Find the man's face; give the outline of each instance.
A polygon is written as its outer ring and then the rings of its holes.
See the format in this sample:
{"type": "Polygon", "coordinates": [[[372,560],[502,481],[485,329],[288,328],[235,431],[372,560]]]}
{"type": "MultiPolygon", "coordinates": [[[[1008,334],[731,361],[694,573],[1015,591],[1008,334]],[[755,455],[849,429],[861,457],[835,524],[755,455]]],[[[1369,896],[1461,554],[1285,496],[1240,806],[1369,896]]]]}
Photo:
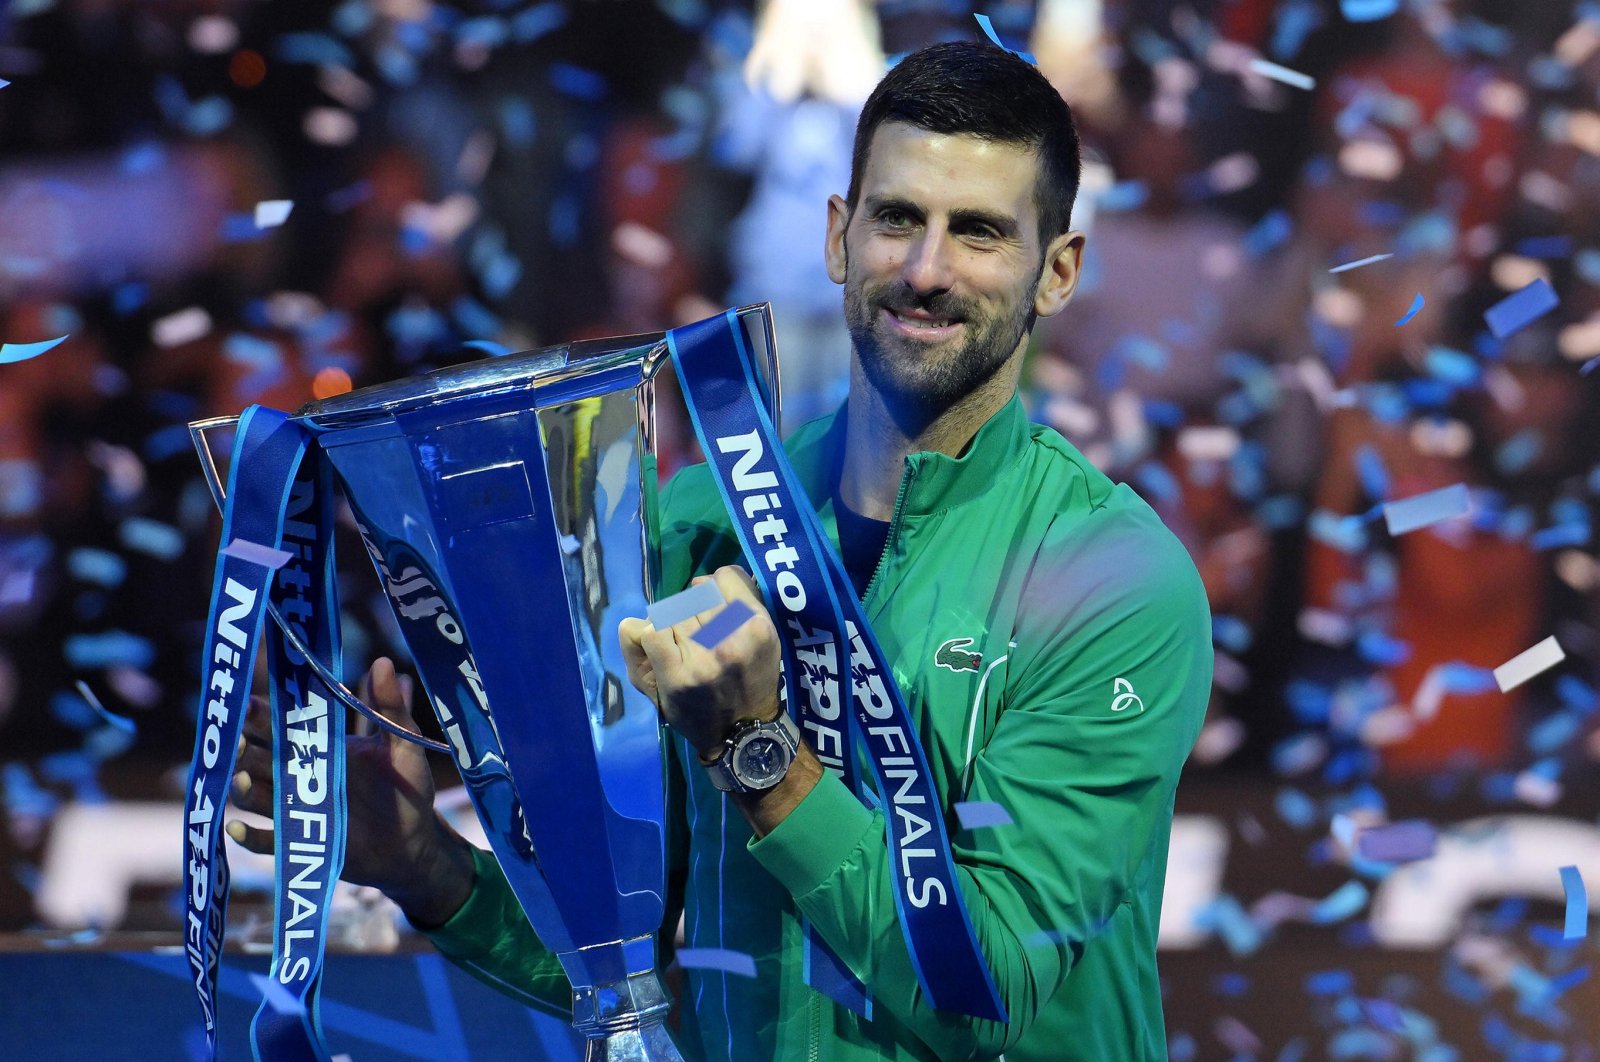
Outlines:
{"type": "Polygon", "coordinates": [[[936,134],[902,123],[885,123],[874,134],[855,210],[846,217],[842,199],[830,204],[829,268],[835,280],[844,282],[846,322],[867,381],[892,404],[933,417],[993,376],[1020,347],[1033,319],[1044,265],[1034,193],[1039,160],[1034,150],[963,135],[936,134]]]}

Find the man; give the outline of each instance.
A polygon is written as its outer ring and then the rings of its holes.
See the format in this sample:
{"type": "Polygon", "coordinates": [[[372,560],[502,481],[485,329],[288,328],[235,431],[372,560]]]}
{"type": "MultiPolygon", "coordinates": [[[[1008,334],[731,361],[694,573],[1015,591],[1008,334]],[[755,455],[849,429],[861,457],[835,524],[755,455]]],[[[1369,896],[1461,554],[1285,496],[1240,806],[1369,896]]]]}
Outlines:
{"type": "MultiPolygon", "coordinates": [[[[683,471],[664,491],[663,594],[706,576],[758,613],[712,651],[689,637],[712,612],[659,632],[640,619],[621,625],[631,680],[655,699],[669,727],[670,897],[660,943],[668,954],[682,908],[687,946],[733,950],[753,957],[757,977],[688,968],[679,1039],[688,1057],[714,1059],[1153,1059],[1166,1057],[1154,951],[1176,781],[1201,724],[1210,682],[1209,616],[1198,576],[1183,549],[1132,491],[1107,480],[1054,431],[1028,423],[1015,390],[1032,322],[1064,307],[1077,281],[1084,237],[1067,229],[1077,177],[1077,143],[1068,108],[1035,69],[992,47],[949,43],[912,54],[888,74],[865,106],[857,132],[850,195],[828,201],[827,270],[843,288],[853,350],[851,392],[841,412],[798,429],[785,448],[836,542],[915,719],[950,828],[960,887],[1010,1023],[934,1011],[921,993],[898,925],[881,810],[864,808],[805,746],[770,789],[724,795],[710,780],[726,738],[742,722],[777,717],[778,650],[772,622],[754,594],[714,485],[703,465],[683,471]],[[870,1022],[804,985],[802,917],[871,990],[870,1022]],[[950,808],[960,800],[998,803],[1012,824],[961,831],[950,808]]],[[[569,989],[553,956],[535,939],[491,857],[470,850],[431,814],[431,782],[419,751],[375,737],[352,747],[348,879],[381,886],[449,957],[529,1003],[566,1014],[569,989]]],[[[373,700],[399,719],[407,714],[391,665],[381,661],[370,676],[373,700]]],[[[264,806],[265,755],[246,749],[241,804],[264,806]]],[[[254,848],[271,840],[233,827],[254,848]]]]}

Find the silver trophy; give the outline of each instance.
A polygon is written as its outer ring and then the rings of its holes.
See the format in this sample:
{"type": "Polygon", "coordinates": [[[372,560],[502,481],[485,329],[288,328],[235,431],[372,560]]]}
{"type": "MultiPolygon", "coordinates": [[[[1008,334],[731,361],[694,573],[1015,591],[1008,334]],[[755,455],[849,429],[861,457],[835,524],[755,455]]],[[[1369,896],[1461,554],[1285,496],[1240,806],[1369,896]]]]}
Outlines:
{"type": "MultiPolygon", "coordinates": [[[[664,333],[561,345],[443,369],[307,404],[295,415],[317,433],[317,458],[330,460],[374,562],[447,741],[437,742],[394,725],[363,704],[299,642],[292,625],[272,616],[341,700],[385,729],[454,758],[506,876],[542,942],[559,956],[572,986],[573,1024],[586,1036],[586,1060],[679,1059],[663,1022],[671,1005],[655,971],[655,939],[665,908],[665,815],[659,719],[655,706],[628,683],[616,629],[623,616],[642,616],[660,577],[657,453],[660,373],[672,377],[664,333]]],[[[776,425],[779,415],[778,371],[769,308],[765,304],[738,310],[738,318],[764,379],[758,382],[776,425]]],[[[208,482],[220,502],[224,491],[208,433],[231,429],[237,417],[195,422],[190,427],[208,482]]]]}

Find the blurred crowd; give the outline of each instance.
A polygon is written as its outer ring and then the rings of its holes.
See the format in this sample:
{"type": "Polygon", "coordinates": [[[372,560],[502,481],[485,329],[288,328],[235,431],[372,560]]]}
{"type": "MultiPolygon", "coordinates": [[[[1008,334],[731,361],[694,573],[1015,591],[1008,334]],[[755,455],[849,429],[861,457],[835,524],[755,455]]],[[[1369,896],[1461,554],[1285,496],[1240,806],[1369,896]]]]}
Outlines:
{"type": "MultiPolygon", "coordinates": [[[[1217,694],[1192,767],[1344,782],[1457,773],[1512,805],[1549,803],[1568,773],[1600,758],[1593,732],[1597,572],[1591,526],[1600,474],[1594,365],[1600,342],[1600,7],[1580,1],[1412,0],[1367,21],[1354,0],[773,0],[757,6],[713,0],[387,0],[270,4],[230,0],[14,0],[0,18],[0,339],[9,344],[69,337],[41,356],[0,366],[0,743],[6,811],[0,924],[22,926],[41,825],[60,801],[165,795],[192,742],[199,638],[217,522],[185,425],[257,402],[283,408],[435,366],[570,340],[660,330],[744,302],[774,303],[789,428],[843,400],[849,339],[821,258],[826,195],[845,190],[855,113],[886,63],[921,44],[981,36],[980,12],[1004,46],[1028,51],[1077,110],[1086,148],[1076,225],[1089,233],[1083,285],[1069,310],[1036,330],[1024,381],[1028,410],[1154,504],[1195,556],[1216,614],[1217,694]],[[1472,499],[1469,513],[1403,535],[1387,531],[1384,505],[1460,483],[1472,499]],[[1567,659],[1529,683],[1502,693],[1491,670],[1553,635],[1567,659]],[[1516,329],[1490,329],[1485,310],[1542,281],[1560,304],[1516,329]],[[258,203],[293,203],[281,224],[258,218],[258,203]]],[[[397,648],[373,579],[350,571],[348,669],[397,648]]],[[[691,439],[669,435],[666,466],[692,459],[691,439]]]]}

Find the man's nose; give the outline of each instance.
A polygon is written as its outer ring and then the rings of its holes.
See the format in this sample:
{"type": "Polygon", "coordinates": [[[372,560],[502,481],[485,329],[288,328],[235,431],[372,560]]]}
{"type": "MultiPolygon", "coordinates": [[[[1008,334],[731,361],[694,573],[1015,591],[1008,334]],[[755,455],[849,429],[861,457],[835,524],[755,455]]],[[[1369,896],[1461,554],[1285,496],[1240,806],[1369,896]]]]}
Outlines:
{"type": "Polygon", "coordinates": [[[939,226],[929,226],[911,246],[902,267],[902,278],[915,293],[924,294],[947,290],[954,285],[953,260],[946,233],[939,226]]]}

